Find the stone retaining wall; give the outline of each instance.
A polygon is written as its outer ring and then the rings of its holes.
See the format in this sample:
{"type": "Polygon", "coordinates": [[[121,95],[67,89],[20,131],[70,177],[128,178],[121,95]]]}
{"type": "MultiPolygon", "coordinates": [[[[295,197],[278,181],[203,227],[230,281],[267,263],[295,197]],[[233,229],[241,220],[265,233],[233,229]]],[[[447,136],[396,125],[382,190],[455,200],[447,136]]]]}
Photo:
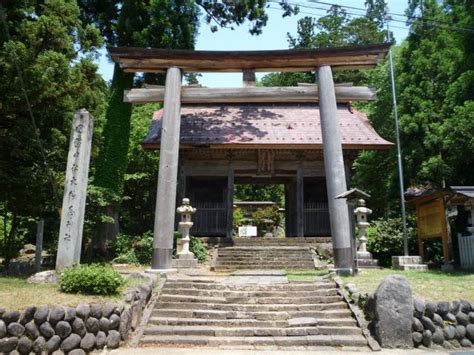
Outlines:
{"type": "MultiPolygon", "coordinates": [[[[466,348],[473,347],[474,341],[474,303],[463,300],[451,302],[426,302],[420,299],[413,299],[413,306],[412,335],[413,341],[413,345],[417,347],[453,349],[462,347],[466,348]]],[[[368,320],[373,320],[373,294],[364,293],[358,291],[354,284],[350,283],[345,286],[352,303],[358,305],[365,313],[368,320]]],[[[373,325],[368,327],[373,331],[373,325]]]]}
{"type": "Polygon", "coordinates": [[[76,355],[83,354],[102,348],[113,349],[119,347],[120,343],[126,341],[131,331],[135,330],[138,325],[144,309],[151,296],[156,279],[147,277],[143,284],[128,289],[124,292],[122,302],[117,303],[93,304],[80,304],[76,307],[50,306],[31,306],[20,312],[0,308],[0,353],[8,353],[17,350],[20,354],[39,353],[45,352],[51,353],[57,350],[76,355]]]}

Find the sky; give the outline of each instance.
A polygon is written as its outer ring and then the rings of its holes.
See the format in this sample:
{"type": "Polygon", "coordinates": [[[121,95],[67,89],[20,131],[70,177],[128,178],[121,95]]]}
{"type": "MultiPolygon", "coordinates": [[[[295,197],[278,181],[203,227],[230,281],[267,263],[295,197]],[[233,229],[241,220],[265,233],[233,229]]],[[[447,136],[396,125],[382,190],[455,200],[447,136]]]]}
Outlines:
{"type": "MultiPolygon", "coordinates": [[[[249,25],[245,23],[234,30],[228,29],[220,29],[214,33],[210,32],[210,27],[202,20],[195,50],[261,50],[288,49],[287,33],[296,35],[297,23],[298,19],[307,16],[319,17],[325,15],[325,11],[314,7],[325,8],[329,6],[318,4],[314,1],[296,1],[302,4],[299,15],[282,18],[282,11],[277,4],[271,4],[267,11],[269,18],[268,22],[261,35],[257,36],[250,35],[248,31],[249,25]]],[[[203,73],[199,80],[202,85],[208,87],[242,87],[242,73],[203,73]]],[[[105,55],[105,50],[102,50],[99,60],[99,71],[106,81],[111,80],[113,72],[113,65],[105,55]]],[[[400,43],[408,35],[408,29],[402,22],[394,22],[392,30],[397,42],[400,43]]],[[[407,6],[407,0],[388,0],[389,12],[397,14],[403,14],[407,6]]],[[[364,0],[327,0],[323,2],[359,8],[364,8],[364,0]]],[[[356,10],[345,9],[349,12],[362,13],[356,10]]],[[[257,78],[261,78],[265,73],[257,73],[257,78]]],[[[393,16],[399,20],[402,18],[393,16]]]]}

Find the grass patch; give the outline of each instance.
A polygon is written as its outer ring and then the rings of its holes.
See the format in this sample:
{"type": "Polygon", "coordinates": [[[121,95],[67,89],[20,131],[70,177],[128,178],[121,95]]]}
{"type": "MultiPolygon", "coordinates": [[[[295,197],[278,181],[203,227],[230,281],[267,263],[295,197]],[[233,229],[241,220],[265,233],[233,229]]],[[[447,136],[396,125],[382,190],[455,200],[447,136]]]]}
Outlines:
{"type": "Polygon", "coordinates": [[[432,270],[423,272],[415,271],[403,271],[388,269],[380,270],[362,270],[356,277],[342,277],[344,283],[354,283],[360,291],[365,292],[373,293],[385,276],[396,274],[404,276],[409,280],[414,296],[425,300],[438,301],[451,301],[463,299],[474,301],[474,273],[456,272],[446,273],[439,270],[432,270]]]}
{"type": "Polygon", "coordinates": [[[306,269],[308,270],[294,269],[288,269],[290,270],[286,270],[288,279],[291,281],[303,281],[314,280],[315,277],[319,277],[327,274],[328,272],[329,271],[325,269],[321,270],[306,269]]]}
{"type": "Polygon", "coordinates": [[[116,302],[120,300],[122,292],[129,286],[135,286],[139,284],[141,280],[133,278],[126,278],[126,282],[116,295],[106,296],[95,296],[76,294],[70,294],[59,291],[59,285],[53,284],[31,284],[26,282],[26,279],[10,277],[0,277],[0,307],[13,310],[22,310],[31,305],[40,305],[45,304],[50,305],[77,306],[77,304],[82,302],[87,303],[103,303],[109,301],[116,302]]]}

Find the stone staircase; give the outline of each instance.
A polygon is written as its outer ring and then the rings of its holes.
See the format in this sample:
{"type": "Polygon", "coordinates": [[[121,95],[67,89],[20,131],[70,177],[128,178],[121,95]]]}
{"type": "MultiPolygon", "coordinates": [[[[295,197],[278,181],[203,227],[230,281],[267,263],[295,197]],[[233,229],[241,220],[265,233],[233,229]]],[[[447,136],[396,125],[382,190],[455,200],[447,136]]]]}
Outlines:
{"type": "Polygon", "coordinates": [[[283,347],[303,346],[362,347],[366,348],[367,342],[342,297],[338,294],[335,283],[320,278],[310,282],[302,282],[265,283],[262,279],[254,283],[232,283],[194,278],[169,280],[165,284],[140,341],[140,346],[199,346],[249,348],[272,346],[283,347]]]}
{"type": "Polygon", "coordinates": [[[327,243],[329,238],[233,238],[233,247],[222,247],[218,249],[218,253],[215,262],[211,265],[211,269],[218,272],[227,272],[242,269],[314,269],[315,265],[311,248],[323,243],[327,243]]]}
{"type": "Polygon", "coordinates": [[[216,261],[210,268],[217,272],[227,272],[242,269],[314,269],[315,267],[312,252],[308,246],[236,246],[232,247],[219,248],[216,261]]]}

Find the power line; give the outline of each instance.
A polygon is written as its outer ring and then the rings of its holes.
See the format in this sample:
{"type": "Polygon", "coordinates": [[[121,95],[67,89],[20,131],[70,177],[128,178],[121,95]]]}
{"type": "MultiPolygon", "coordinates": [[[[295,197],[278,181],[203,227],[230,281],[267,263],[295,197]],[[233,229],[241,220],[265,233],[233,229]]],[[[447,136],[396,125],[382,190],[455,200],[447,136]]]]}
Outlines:
{"type": "MultiPolygon", "coordinates": [[[[414,20],[412,19],[418,20],[434,22],[442,24],[451,25],[452,25],[452,23],[447,21],[437,20],[432,20],[424,18],[423,17],[425,16],[419,16],[411,15],[413,16],[408,16],[405,14],[396,13],[387,11],[386,14],[387,15],[402,17],[408,19],[405,21],[414,20]]],[[[332,6],[339,6],[339,7],[351,9],[358,10],[366,12],[366,8],[362,8],[344,5],[340,5],[338,4],[325,2],[317,0],[306,0],[307,2],[314,3],[322,4],[332,6]]],[[[474,30],[474,28],[466,28],[464,29],[474,30]]],[[[423,8],[422,6],[422,10],[423,12],[423,8]]],[[[401,20],[396,20],[399,21],[401,20]]]]}
{"type": "MultiPolygon", "coordinates": [[[[452,30],[465,32],[474,33],[474,28],[468,28],[464,27],[454,26],[452,24],[446,25],[448,22],[443,21],[426,19],[421,17],[415,16],[409,17],[405,15],[387,12],[388,15],[398,16],[407,18],[407,20],[403,20],[391,18],[390,17],[390,21],[406,24],[408,22],[410,26],[414,22],[409,20],[413,19],[417,20],[423,24],[447,29],[452,30]]],[[[338,7],[345,8],[362,11],[366,12],[366,9],[359,8],[350,6],[318,1],[314,1],[315,2],[322,5],[336,6],[338,7]]],[[[309,9],[322,10],[328,11],[331,9],[322,7],[312,6],[304,4],[298,2],[290,1],[289,3],[293,5],[309,9]]],[[[347,15],[354,15],[360,17],[368,17],[364,12],[364,14],[345,11],[347,15]]],[[[270,0],[270,2],[277,2],[277,0],[270,0]]],[[[394,28],[398,28],[400,27],[390,26],[394,28]]]]}
{"type": "MultiPolygon", "coordinates": [[[[316,14],[312,12],[299,11],[299,14],[304,14],[315,19],[318,19],[327,15],[327,11],[323,14],[316,14]]],[[[411,30],[407,27],[404,27],[391,25],[390,27],[404,30],[408,31],[411,30]]],[[[275,10],[284,11],[281,7],[272,7],[271,4],[268,8],[275,10]]],[[[350,15],[351,18],[359,18],[366,17],[365,15],[363,16],[361,15],[357,17],[353,15],[350,15]]],[[[326,10],[328,9],[323,9],[326,10]]]]}
{"type": "MultiPolygon", "coordinates": [[[[53,197],[54,202],[57,208],[59,206],[58,201],[59,203],[56,186],[49,167],[46,156],[44,148],[39,135],[39,131],[32,109],[22,74],[21,69],[18,64],[18,59],[15,51],[14,50],[13,60],[17,73],[19,82],[22,89],[30,119],[32,124],[35,136],[46,171],[52,189],[53,197]]],[[[5,32],[6,38],[9,42],[11,39],[9,31],[4,8],[0,2],[0,17],[2,21],[5,32]]]]}

